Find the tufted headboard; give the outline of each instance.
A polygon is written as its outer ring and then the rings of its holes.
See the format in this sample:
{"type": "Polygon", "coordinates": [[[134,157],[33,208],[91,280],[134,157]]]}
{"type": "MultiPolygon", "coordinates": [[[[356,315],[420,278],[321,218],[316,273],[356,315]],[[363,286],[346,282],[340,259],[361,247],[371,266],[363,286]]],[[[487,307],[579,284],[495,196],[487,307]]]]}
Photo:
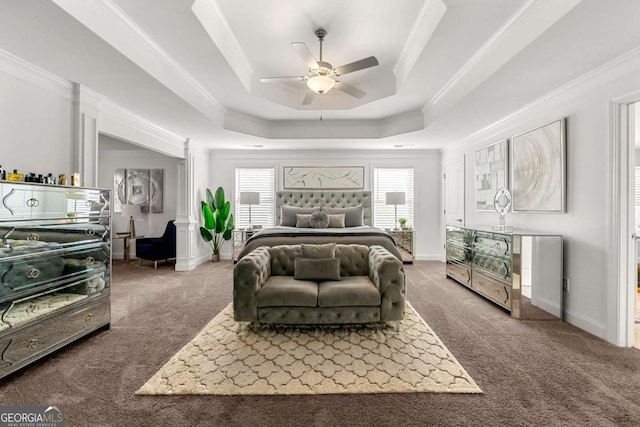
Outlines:
{"type": "Polygon", "coordinates": [[[322,206],[333,207],[350,207],[362,205],[364,209],[364,224],[372,226],[372,212],[371,191],[347,191],[329,190],[325,191],[321,190],[313,191],[289,191],[285,190],[276,192],[276,224],[280,224],[281,214],[281,206],[310,207],[322,206]]]}

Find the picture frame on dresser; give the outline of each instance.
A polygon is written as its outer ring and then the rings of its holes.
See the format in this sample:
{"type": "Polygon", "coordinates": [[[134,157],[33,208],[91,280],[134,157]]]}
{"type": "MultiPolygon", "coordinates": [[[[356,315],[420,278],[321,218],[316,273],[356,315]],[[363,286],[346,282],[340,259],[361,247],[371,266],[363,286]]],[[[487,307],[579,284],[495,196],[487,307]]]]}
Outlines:
{"type": "Polygon", "coordinates": [[[510,163],[511,167],[511,191],[513,198],[512,211],[517,212],[535,212],[562,213],[566,212],[566,122],[565,117],[511,137],[510,163]]]}
{"type": "Polygon", "coordinates": [[[475,151],[474,162],[475,160],[475,210],[482,212],[494,212],[494,198],[498,190],[508,186],[508,141],[504,138],[503,140],[493,143],[475,151]]]}

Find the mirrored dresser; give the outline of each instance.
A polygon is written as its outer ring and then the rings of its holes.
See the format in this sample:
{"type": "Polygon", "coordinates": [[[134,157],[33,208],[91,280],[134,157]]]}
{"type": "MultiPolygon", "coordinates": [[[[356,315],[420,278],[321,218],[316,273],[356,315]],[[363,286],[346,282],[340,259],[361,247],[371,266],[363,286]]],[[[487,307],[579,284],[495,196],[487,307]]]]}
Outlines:
{"type": "Polygon", "coordinates": [[[0,378],[7,375],[85,335],[102,328],[108,329],[110,322],[110,279],[111,263],[110,214],[109,210],[110,190],[0,181],[0,378]]]}
{"type": "Polygon", "coordinates": [[[563,247],[562,236],[522,230],[507,233],[494,231],[489,227],[465,227],[446,225],[446,275],[509,311],[512,317],[520,319],[561,319],[563,308],[563,247]]]}

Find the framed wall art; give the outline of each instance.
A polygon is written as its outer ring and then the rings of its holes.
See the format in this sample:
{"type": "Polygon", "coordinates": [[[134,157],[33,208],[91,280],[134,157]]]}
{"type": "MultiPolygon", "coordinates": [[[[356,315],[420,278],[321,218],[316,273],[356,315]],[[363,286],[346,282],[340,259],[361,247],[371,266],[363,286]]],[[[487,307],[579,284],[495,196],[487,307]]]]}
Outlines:
{"type": "Polygon", "coordinates": [[[311,190],[326,189],[334,189],[351,190],[364,189],[364,166],[315,167],[309,166],[301,166],[289,167],[285,166],[283,172],[283,189],[307,189],[311,190]]]}
{"type": "Polygon", "coordinates": [[[495,211],[494,206],[494,198],[499,189],[507,188],[507,180],[508,175],[507,170],[507,140],[503,140],[475,151],[475,203],[476,211],[495,211]]]}
{"type": "Polygon", "coordinates": [[[114,176],[114,212],[121,213],[121,205],[126,204],[131,204],[140,205],[142,213],[163,213],[163,181],[164,169],[116,169],[114,176]]]}
{"type": "Polygon", "coordinates": [[[565,194],[566,182],[565,159],[565,120],[564,118],[512,137],[511,158],[513,211],[534,212],[565,212],[565,194]]]}

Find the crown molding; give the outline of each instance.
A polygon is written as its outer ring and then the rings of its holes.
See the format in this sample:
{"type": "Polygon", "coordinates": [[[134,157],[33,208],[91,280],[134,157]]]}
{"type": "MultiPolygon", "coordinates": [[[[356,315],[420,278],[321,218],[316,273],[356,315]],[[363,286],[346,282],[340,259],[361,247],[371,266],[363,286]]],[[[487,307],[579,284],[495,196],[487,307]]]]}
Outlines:
{"type": "Polygon", "coordinates": [[[221,120],[224,108],[206,89],[122,10],[111,0],[86,0],[79,2],[75,0],[51,0],[94,33],[183,99],[207,117],[217,122],[221,120]]]}
{"type": "Polygon", "coordinates": [[[481,144],[490,138],[499,137],[508,129],[525,123],[540,111],[548,110],[567,102],[577,97],[631,73],[640,70],[640,47],[637,47],[592,70],[548,93],[538,98],[532,102],[518,109],[459,141],[444,150],[447,154],[459,151],[474,143],[481,144]]]}
{"type": "Polygon", "coordinates": [[[393,69],[396,79],[396,90],[398,90],[414,66],[420,55],[429,41],[433,33],[439,24],[447,9],[446,5],[440,0],[426,0],[416,19],[405,44],[393,69]]]}
{"type": "Polygon", "coordinates": [[[0,50],[0,72],[21,81],[44,90],[59,97],[69,100],[73,100],[73,83],[22,59],[4,50],[0,50]]]}
{"type": "Polygon", "coordinates": [[[523,49],[583,0],[567,0],[560,2],[553,0],[527,0],[476,52],[436,94],[429,101],[423,108],[425,115],[433,120],[438,114],[457,102],[519,53],[523,49]]]}
{"type": "Polygon", "coordinates": [[[190,8],[203,27],[211,39],[223,55],[238,78],[249,94],[251,90],[251,77],[253,73],[252,67],[227,20],[214,0],[196,0],[190,8]]]}
{"type": "Polygon", "coordinates": [[[149,121],[115,104],[108,101],[103,101],[100,105],[100,109],[98,121],[98,132],[115,138],[130,142],[148,149],[173,157],[184,158],[185,146],[185,142],[187,138],[182,137],[156,125],[149,121]]]}
{"type": "Polygon", "coordinates": [[[440,159],[440,151],[427,149],[425,150],[399,150],[395,149],[381,150],[355,150],[353,149],[336,151],[320,150],[225,150],[213,149],[208,151],[213,159],[236,160],[260,160],[262,164],[270,164],[276,166],[273,161],[308,159],[321,159],[325,160],[344,159],[348,162],[352,162],[353,158],[370,161],[374,161],[374,165],[385,164],[377,161],[401,160],[402,161],[418,159],[440,159]]]}

